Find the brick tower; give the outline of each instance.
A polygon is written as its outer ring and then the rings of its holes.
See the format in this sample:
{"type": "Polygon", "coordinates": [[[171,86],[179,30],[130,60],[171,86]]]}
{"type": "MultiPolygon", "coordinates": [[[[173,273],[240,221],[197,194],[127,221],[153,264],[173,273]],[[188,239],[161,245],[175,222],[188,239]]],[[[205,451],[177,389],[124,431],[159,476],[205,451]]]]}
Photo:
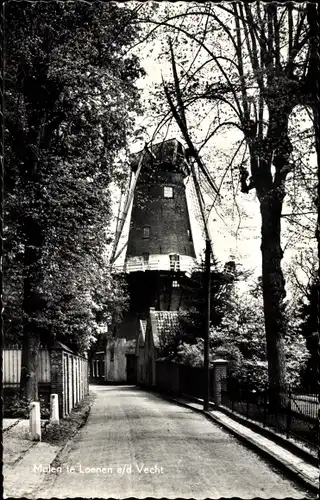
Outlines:
{"type": "MultiPolygon", "coordinates": [[[[187,306],[188,298],[182,294],[183,283],[188,280],[191,272],[197,266],[197,262],[190,220],[190,205],[187,201],[186,190],[186,179],[189,175],[189,171],[184,148],[177,140],[173,139],[154,145],[144,156],[135,188],[131,214],[127,248],[125,258],[124,268],[127,278],[131,302],[130,313],[126,316],[118,334],[121,337],[131,338],[132,322],[147,317],[150,307],[154,307],[157,311],[176,311],[187,306]]],[[[141,153],[132,156],[131,166],[134,173],[139,169],[139,161],[141,157],[141,153]]]]}
{"type": "MultiPolygon", "coordinates": [[[[128,244],[126,255],[126,271],[131,272],[141,269],[171,271],[174,267],[181,271],[188,271],[194,262],[195,256],[186,197],[184,179],[189,175],[182,145],[177,140],[171,140],[154,146],[152,150],[153,156],[147,155],[136,186],[133,204],[128,244]]],[[[134,158],[132,165],[134,171],[137,167],[137,162],[134,158]]]]}

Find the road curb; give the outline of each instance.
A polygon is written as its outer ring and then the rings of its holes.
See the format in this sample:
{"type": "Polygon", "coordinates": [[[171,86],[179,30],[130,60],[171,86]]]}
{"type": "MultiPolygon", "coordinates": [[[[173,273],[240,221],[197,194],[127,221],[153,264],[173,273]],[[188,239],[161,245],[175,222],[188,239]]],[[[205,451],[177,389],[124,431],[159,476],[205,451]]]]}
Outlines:
{"type": "MultiPolygon", "coordinates": [[[[283,435],[277,433],[255,421],[246,418],[242,415],[232,411],[227,407],[220,405],[216,405],[209,403],[209,407],[211,406],[213,410],[217,410],[233,420],[259,434],[274,442],[295,455],[299,457],[304,461],[315,467],[319,467],[319,459],[306,449],[301,447],[297,444],[284,438],[283,435]]],[[[188,401],[203,405],[203,400],[183,394],[180,396],[188,402],[188,401]]]]}
{"type": "Polygon", "coordinates": [[[313,455],[305,449],[302,448],[297,444],[287,440],[281,435],[274,432],[266,427],[264,427],[257,422],[250,420],[245,418],[241,415],[230,411],[228,408],[220,406],[218,409],[227,416],[256,432],[280,445],[295,455],[299,456],[306,462],[315,467],[319,467],[319,462],[318,458],[313,455]]]}
{"type": "Polygon", "coordinates": [[[288,461],[274,453],[269,449],[265,447],[260,443],[255,442],[254,440],[247,436],[245,436],[233,429],[210,413],[202,410],[198,410],[199,412],[204,414],[208,419],[220,425],[229,432],[237,438],[246,444],[251,448],[258,451],[273,462],[280,468],[286,472],[292,477],[297,480],[305,486],[309,488],[313,493],[319,493],[319,486],[317,485],[298,469],[288,461]]]}
{"type": "MultiPolygon", "coordinates": [[[[225,430],[229,432],[243,443],[255,451],[257,451],[276,465],[294,479],[307,488],[313,493],[319,494],[319,486],[312,481],[304,474],[293,465],[283,458],[274,453],[269,449],[264,447],[261,443],[257,443],[249,437],[243,435],[231,427],[226,423],[217,418],[208,411],[203,411],[205,410],[196,407],[186,401],[185,402],[163,394],[154,392],[155,395],[201,414],[211,421],[222,426],[225,430]]],[[[218,408],[217,411],[221,411],[218,408]]]]}
{"type": "Polygon", "coordinates": [[[18,419],[9,426],[3,429],[2,428],[2,433],[4,433],[8,431],[17,425],[18,425],[18,424],[21,420],[22,419],[18,419]]]}

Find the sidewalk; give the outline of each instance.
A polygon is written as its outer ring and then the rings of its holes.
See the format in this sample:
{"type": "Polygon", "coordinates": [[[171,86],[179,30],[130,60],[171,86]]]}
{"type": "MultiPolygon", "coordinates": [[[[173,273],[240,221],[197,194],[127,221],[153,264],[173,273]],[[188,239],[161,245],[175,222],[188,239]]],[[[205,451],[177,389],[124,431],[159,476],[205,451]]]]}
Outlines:
{"type": "Polygon", "coordinates": [[[28,436],[29,430],[29,420],[9,419],[3,419],[3,467],[4,489],[4,498],[11,497],[22,497],[31,495],[36,489],[42,485],[45,477],[45,473],[39,471],[39,466],[48,468],[60,450],[60,447],[51,445],[47,443],[31,441],[28,436]]]}
{"type": "Polygon", "coordinates": [[[257,451],[273,461],[279,467],[297,479],[304,484],[314,492],[319,494],[319,479],[320,477],[319,468],[312,465],[303,460],[299,457],[273,441],[252,430],[246,426],[231,418],[223,412],[218,410],[211,410],[204,412],[201,402],[192,402],[186,399],[178,397],[170,397],[162,396],[183,406],[204,414],[208,418],[217,423],[230,432],[235,436],[257,451]]]}

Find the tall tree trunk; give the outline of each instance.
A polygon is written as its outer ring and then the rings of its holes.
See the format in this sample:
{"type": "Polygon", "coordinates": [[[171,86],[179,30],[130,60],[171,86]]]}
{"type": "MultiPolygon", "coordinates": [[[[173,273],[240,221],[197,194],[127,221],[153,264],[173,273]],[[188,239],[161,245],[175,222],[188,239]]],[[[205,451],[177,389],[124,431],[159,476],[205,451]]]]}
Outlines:
{"type": "Polygon", "coordinates": [[[285,288],[285,282],[281,266],[281,262],[283,255],[280,242],[282,200],[279,198],[276,190],[272,190],[268,195],[260,199],[260,210],[262,223],[261,230],[262,274],[263,297],[266,337],[269,383],[273,402],[279,401],[279,394],[285,387],[285,364],[284,343],[285,323],[283,301],[286,295],[285,288]]]}
{"type": "MultiPolygon", "coordinates": [[[[317,326],[318,330],[317,361],[317,372],[317,384],[318,394],[320,394],[320,140],[319,136],[320,132],[320,123],[319,102],[315,105],[314,113],[314,117],[315,139],[316,144],[317,166],[317,194],[316,198],[317,214],[317,225],[315,234],[317,239],[318,266],[316,283],[317,295],[317,326]]],[[[318,68],[320,67],[319,60],[318,62],[318,68]]],[[[320,418],[320,408],[318,411],[320,418]]],[[[319,24],[317,29],[320,29],[319,24]]],[[[320,38],[319,34],[317,38],[320,38]]]]}
{"type": "Polygon", "coordinates": [[[23,223],[23,228],[25,243],[24,247],[23,302],[23,338],[20,387],[20,396],[32,400],[38,400],[38,361],[40,345],[40,336],[41,328],[39,322],[39,317],[46,304],[42,297],[41,286],[43,282],[42,255],[42,247],[44,240],[44,229],[39,221],[41,217],[39,200],[42,198],[39,183],[39,153],[41,144],[43,127],[47,108],[38,98],[44,94],[40,90],[45,81],[43,71],[43,77],[39,76],[40,69],[35,67],[31,73],[26,75],[23,81],[23,88],[25,99],[31,112],[28,117],[28,130],[26,141],[24,168],[25,189],[29,200],[29,205],[23,223]]]}
{"type": "Polygon", "coordinates": [[[316,284],[318,302],[317,315],[318,338],[317,355],[317,375],[318,393],[320,393],[320,342],[319,338],[320,330],[320,114],[319,110],[320,104],[320,87],[319,83],[320,61],[319,45],[320,41],[320,7],[311,3],[307,5],[307,17],[309,25],[311,38],[311,55],[309,64],[308,79],[308,90],[311,89],[313,100],[313,119],[315,135],[315,141],[317,161],[317,175],[318,179],[316,200],[317,212],[317,223],[316,232],[318,256],[318,268],[316,284]]]}
{"type": "Polygon", "coordinates": [[[40,287],[42,281],[43,271],[41,263],[41,247],[43,243],[43,236],[38,224],[33,221],[28,220],[26,223],[26,238],[24,258],[24,287],[23,310],[24,317],[23,324],[23,339],[21,369],[20,392],[20,396],[34,401],[38,400],[38,361],[40,345],[41,331],[41,327],[39,323],[39,315],[46,304],[42,296],[40,287]]]}
{"type": "Polygon", "coordinates": [[[280,101],[270,101],[268,106],[269,110],[269,128],[265,143],[264,156],[260,155],[258,164],[254,166],[256,191],[260,203],[261,223],[262,280],[268,368],[268,375],[270,391],[270,404],[280,406],[280,393],[286,391],[286,366],[284,344],[284,335],[286,331],[286,320],[284,312],[284,300],[286,295],[284,278],[281,266],[283,255],[281,244],[281,216],[285,191],[285,180],[290,169],[289,160],[292,150],[292,145],[288,136],[288,123],[291,110],[290,103],[283,106],[280,101]],[[276,171],[273,176],[271,169],[272,165],[276,171]]]}

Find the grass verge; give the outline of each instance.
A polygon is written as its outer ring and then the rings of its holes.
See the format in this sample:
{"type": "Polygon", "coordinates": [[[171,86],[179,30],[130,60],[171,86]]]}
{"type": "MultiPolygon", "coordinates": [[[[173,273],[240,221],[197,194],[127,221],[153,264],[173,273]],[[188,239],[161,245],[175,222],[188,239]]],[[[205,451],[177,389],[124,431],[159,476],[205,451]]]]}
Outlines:
{"type": "Polygon", "coordinates": [[[47,423],[44,428],[42,434],[42,441],[55,445],[62,446],[79,431],[78,430],[84,426],[89,416],[90,410],[95,398],[95,394],[90,392],[71,412],[68,416],[61,420],[59,424],[53,424],[47,423]]]}

